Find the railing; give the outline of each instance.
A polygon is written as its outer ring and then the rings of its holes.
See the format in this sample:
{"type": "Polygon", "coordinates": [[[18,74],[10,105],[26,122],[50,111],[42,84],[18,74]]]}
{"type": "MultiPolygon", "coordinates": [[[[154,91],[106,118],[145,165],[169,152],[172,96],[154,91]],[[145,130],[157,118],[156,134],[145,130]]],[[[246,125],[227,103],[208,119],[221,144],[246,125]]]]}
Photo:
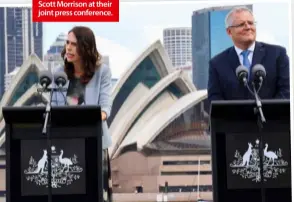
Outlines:
{"type": "MultiPolygon", "coordinates": [[[[162,193],[136,193],[138,194],[132,193],[115,193],[113,196],[113,201],[116,202],[156,202],[158,197],[162,196],[162,193]]],[[[186,202],[197,201],[198,197],[198,193],[196,192],[190,192],[186,193],[167,193],[168,202],[186,202]]],[[[212,199],[212,192],[200,192],[200,198],[209,201],[213,200],[212,199]]]]}

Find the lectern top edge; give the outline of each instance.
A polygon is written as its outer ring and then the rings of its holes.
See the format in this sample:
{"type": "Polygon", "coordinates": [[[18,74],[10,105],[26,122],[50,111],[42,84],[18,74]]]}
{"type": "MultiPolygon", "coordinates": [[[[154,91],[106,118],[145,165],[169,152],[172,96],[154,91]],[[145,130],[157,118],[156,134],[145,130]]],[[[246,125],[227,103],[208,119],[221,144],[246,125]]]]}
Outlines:
{"type": "MultiPolygon", "coordinates": [[[[86,123],[90,123],[101,122],[101,107],[97,105],[82,105],[78,106],[52,106],[51,111],[51,123],[58,122],[67,122],[86,123]]],[[[2,108],[2,110],[4,119],[6,124],[19,123],[44,123],[44,117],[46,106],[6,106],[2,108]]]]}
{"type": "MultiPolygon", "coordinates": [[[[211,102],[210,111],[210,115],[211,119],[215,118],[228,119],[232,120],[233,119],[241,119],[247,117],[251,119],[255,117],[256,115],[255,111],[254,111],[256,107],[256,101],[254,100],[216,100],[218,101],[213,101],[211,102]],[[239,115],[242,114],[242,116],[239,115]]],[[[265,113],[266,117],[271,119],[280,116],[285,116],[285,115],[290,117],[290,100],[288,99],[273,99],[269,100],[261,100],[263,112],[265,113]]]]}
{"type": "MultiPolygon", "coordinates": [[[[53,105],[52,104],[51,109],[59,110],[57,109],[87,109],[100,110],[100,106],[98,105],[81,105],[77,106],[71,105],[59,105],[61,106],[55,105],[53,105]]],[[[42,110],[46,108],[46,106],[3,106],[2,109],[3,113],[5,111],[22,110],[22,111],[27,110],[33,110],[31,109],[38,110],[42,110]]]]}
{"type": "MultiPolygon", "coordinates": [[[[255,105],[255,100],[215,100],[211,101],[211,106],[228,105],[255,105]]],[[[260,103],[265,104],[286,104],[290,103],[290,100],[288,99],[265,99],[260,101],[262,102],[260,103]]]]}

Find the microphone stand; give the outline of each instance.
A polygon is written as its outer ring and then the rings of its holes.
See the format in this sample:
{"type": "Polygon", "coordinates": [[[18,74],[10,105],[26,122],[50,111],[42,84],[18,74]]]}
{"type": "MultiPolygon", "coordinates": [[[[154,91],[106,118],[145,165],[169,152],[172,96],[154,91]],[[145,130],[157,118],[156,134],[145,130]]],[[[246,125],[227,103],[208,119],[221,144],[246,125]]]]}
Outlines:
{"type": "MultiPolygon", "coordinates": [[[[263,171],[264,173],[263,162],[263,156],[264,158],[263,151],[263,136],[261,132],[262,132],[263,128],[263,124],[266,123],[266,120],[263,114],[261,101],[256,90],[254,81],[253,83],[252,81],[253,90],[256,102],[256,107],[254,107],[254,113],[258,116],[257,119],[257,124],[259,128],[260,133],[259,137],[260,141],[259,146],[259,154],[260,160],[259,164],[260,168],[261,186],[261,200],[262,202],[266,202],[265,190],[264,185],[264,178],[263,171]]],[[[262,79],[261,82],[259,84],[260,88],[262,84],[262,79]]]]}
{"type": "MultiPolygon", "coordinates": [[[[266,120],[263,114],[261,101],[260,100],[255,87],[255,83],[254,82],[252,83],[255,99],[256,103],[256,107],[254,109],[254,113],[257,114],[258,114],[259,111],[258,122],[259,127],[263,128],[262,124],[266,123],[266,120]]],[[[260,83],[259,85],[261,85],[260,83]]]]}
{"type": "Polygon", "coordinates": [[[47,177],[48,185],[48,202],[52,202],[52,183],[51,181],[52,177],[51,154],[52,156],[51,148],[50,129],[51,115],[50,117],[51,109],[51,104],[53,93],[53,87],[50,92],[50,99],[46,106],[46,109],[44,115],[44,123],[42,131],[43,136],[44,135],[46,135],[47,139],[47,157],[48,173],[47,177]],[[49,125],[48,123],[49,121],[49,125]]]}
{"type": "MultiPolygon", "coordinates": [[[[252,82],[253,92],[251,90],[249,86],[246,78],[244,77],[242,80],[242,81],[252,95],[255,97],[256,107],[254,107],[254,115],[255,113],[258,117],[257,123],[260,129],[264,128],[263,127],[263,124],[266,123],[266,120],[263,113],[262,108],[262,104],[260,98],[259,98],[257,90],[256,90],[254,81],[252,82]]],[[[259,86],[261,87],[262,83],[262,78],[260,78],[259,86]]]]}

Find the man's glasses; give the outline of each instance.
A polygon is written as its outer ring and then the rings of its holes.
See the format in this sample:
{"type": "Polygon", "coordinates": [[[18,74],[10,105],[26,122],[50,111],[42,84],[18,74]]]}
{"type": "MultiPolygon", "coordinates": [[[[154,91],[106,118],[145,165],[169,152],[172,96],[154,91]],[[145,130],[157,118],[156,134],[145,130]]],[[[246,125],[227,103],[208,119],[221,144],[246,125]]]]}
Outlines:
{"type": "Polygon", "coordinates": [[[228,27],[237,28],[244,28],[246,25],[247,24],[252,27],[255,26],[256,26],[256,22],[252,21],[245,21],[247,22],[243,22],[239,24],[235,25],[232,25],[228,27]]]}

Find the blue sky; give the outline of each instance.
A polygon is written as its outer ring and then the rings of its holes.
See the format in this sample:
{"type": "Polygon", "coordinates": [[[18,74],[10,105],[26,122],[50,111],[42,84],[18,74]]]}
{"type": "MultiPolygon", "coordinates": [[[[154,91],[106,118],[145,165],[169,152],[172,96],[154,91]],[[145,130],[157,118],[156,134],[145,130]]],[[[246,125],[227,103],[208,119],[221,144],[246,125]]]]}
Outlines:
{"type": "MultiPolygon", "coordinates": [[[[166,2],[162,1],[160,2],[139,3],[137,2],[133,3],[127,2],[120,4],[120,22],[116,23],[44,23],[44,52],[46,52],[59,33],[66,32],[76,25],[82,25],[91,27],[96,35],[100,37],[103,41],[100,50],[103,54],[103,49],[107,49],[107,42],[111,43],[116,51],[122,53],[112,57],[111,50],[106,51],[110,56],[111,67],[115,69],[115,75],[120,75],[123,70],[132,60],[131,59],[120,63],[121,58],[130,57],[135,57],[154,41],[162,38],[162,30],[167,27],[191,26],[191,17],[194,10],[213,6],[236,5],[232,3],[217,2],[211,3],[207,0],[204,4],[196,1],[182,2],[166,2]],[[121,49],[123,51],[117,51],[121,49]]],[[[253,4],[254,13],[257,23],[257,35],[258,39],[267,42],[274,43],[285,46],[288,50],[289,44],[289,4],[285,2],[262,2],[253,4]]]]}

